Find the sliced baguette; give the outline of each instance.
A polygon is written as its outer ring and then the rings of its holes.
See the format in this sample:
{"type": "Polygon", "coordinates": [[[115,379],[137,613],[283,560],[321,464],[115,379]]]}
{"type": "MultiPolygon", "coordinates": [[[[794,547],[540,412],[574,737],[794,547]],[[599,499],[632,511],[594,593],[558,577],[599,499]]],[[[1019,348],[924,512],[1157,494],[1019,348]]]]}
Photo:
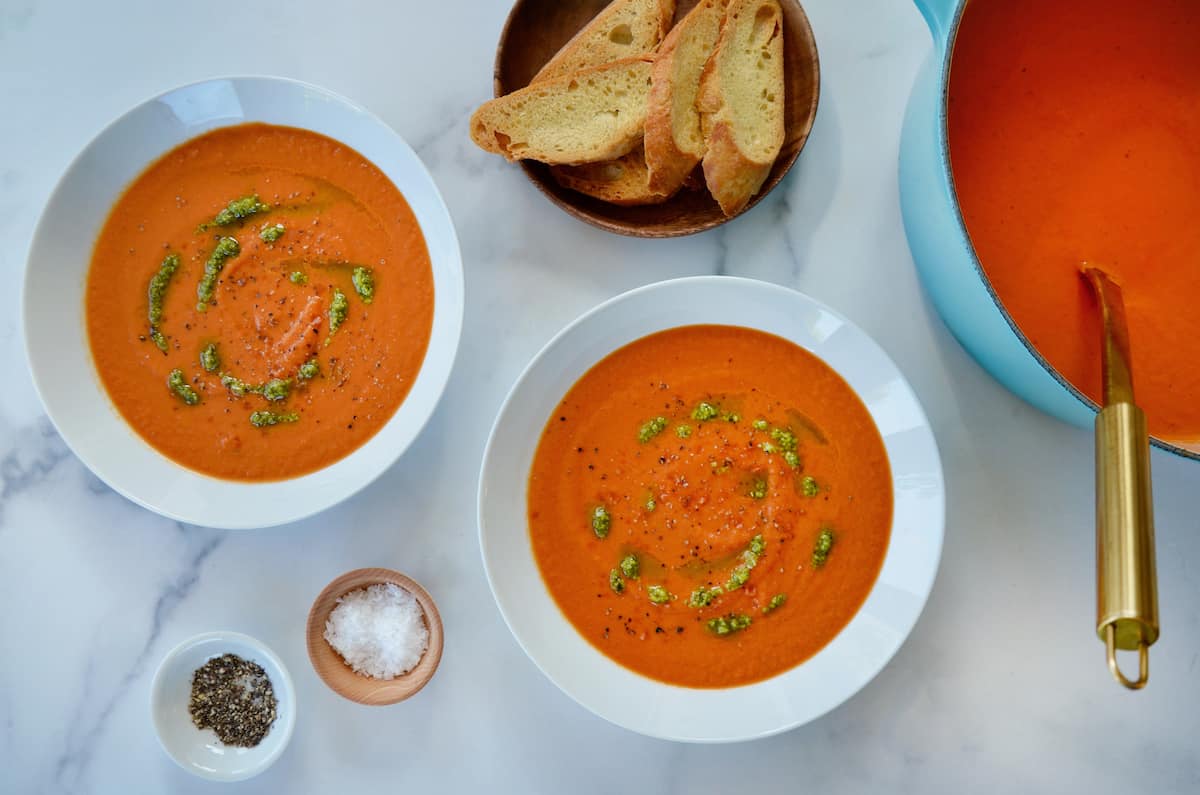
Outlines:
{"type": "Polygon", "coordinates": [[[571,166],[555,166],[550,170],[558,183],[563,186],[615,205],[629,206],[661,203],[670,198],[670,194],[658,193],[649,188],[647,167],[643,151],[640,147],[615,160],[571,166]]]}
{"type": "Polygon", "coordinates": [[[706,147],[696,103],[702,73],[716,45],[728,0],[702,0],[673,28],[661,45],[652,71],[650,96],[645,129],[645,153],[650,190],[670,194],[676,191],[704,156],[706,147]]]}
{"type": "Polygon", "coordinates": [[[702,160],[706,185],[727,216],[732,216],[741,210],[762,185],[779,153],[784,139],[784,103],[785,99],[782,12],[777,0],[730,0],[716,48],[703,73],[697,103],[707,140],[707,150],[702,160]]]}
{"type": "Polygon", "coordinates": [[[575,164],[614,159],[627,153],[642,141],[652,60],[644,57],[629,58],[538,83],[486,103],[472,115],[470,126],[472,139],[484,150],[502,155],[509,160],[533,159],[552,164],[575,164]]]}
{"type": "Polygon", "coordinates": [[[531,83],[563,76],[588,68],[626,58],[644,55],[656,48],[670,27],[675,11],[675,0],[614,0],[560,49],[536,74],[531,83]]]}
{"type": "MultiPolygon", "coordinates": [[[[533,77],[535,82],[580,69],[590,68],[630,54],[649,53],[658,47],[670,25],[675,12],[675,0],[615,0],[578,33],[533,77]]],[[[670,198],[650,188],[643,150],[639,147],[617,159],[576,166],[552,166],[550,171],[560,185],[613,204],[625,205],[654,204],[670,198]]]]}

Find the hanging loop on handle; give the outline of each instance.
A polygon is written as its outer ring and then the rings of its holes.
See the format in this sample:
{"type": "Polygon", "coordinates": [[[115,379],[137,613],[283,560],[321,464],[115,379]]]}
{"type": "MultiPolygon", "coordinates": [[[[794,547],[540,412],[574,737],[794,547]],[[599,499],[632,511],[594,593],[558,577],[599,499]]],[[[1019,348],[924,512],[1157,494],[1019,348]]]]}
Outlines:
{"type": "Polygon", "coordinates": [[[1127,678],[1120,669],[1116,656],[1116,622],[1106,625],[1105,629],[1108,667],[1116,680],[1130,690],[1141,690],[1148,681],[1148,645],[1144,642],[1138,643],[1139,671],[1138,678],[1132,681],[1127,678]]]}

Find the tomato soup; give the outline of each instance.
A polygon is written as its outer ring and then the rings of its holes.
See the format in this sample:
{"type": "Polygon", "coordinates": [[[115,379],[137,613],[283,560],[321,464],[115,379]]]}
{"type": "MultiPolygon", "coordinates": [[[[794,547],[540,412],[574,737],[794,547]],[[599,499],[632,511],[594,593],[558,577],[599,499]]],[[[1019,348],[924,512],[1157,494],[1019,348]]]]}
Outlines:
{"type": "Polygon", "coordinates": [[[1123,288],[1128,315],[1138,400],[1147,412],[1151,433],[1180,443],[1200,440],[1200,166],[1200,4],[1194,0],[970,0],[954,47],[949,97],[949,144],[955,185],[968,233],[998,297],[1024,335],[1058,372],[1092,399],[1100,399],[1099,312],[1077,268],[1085,260],[1107,269],[1123,288]]]}
{"type": "Polygon", "coordinates": [[[686,687],[715,688],[747,684],[786,671],[821,650],[856,614],[876,580],[889,542],[892,506],[890,471],[883,443],[866,408],[846,383],[821,360],[786,340],[746,328],[694,325],[661,332],[632,343],[600,361],[571,388],[548,421],[535,454],[528,487],[528,518],[532,547],[545,584],[565,616],[590,643],[617,662],[645,676],[686,687]]]}
{"type": "Polygon", "coordinates": [[[86,322],[95,368],[115,407],[136,432],[161,453],[192,470],[227,479],[268,480],[299,476],[337,461],[364,443],[394,414],[414,384],[430,338],[433,313],[433,280],[428,252],[416,219],[401,193],[382,172],[353,149],[316,133],[287,127],[249,124],[218,129],[184,143],[151,165],[116,202],[96,242],[86,287],[86,322]]]}

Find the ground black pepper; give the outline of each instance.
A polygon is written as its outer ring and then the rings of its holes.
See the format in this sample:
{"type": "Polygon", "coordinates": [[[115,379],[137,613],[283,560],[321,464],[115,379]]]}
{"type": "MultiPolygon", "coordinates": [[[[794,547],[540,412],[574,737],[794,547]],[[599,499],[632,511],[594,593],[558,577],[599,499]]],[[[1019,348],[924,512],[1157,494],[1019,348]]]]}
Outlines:
{"type": "Polygon", "coordinates": [[[277,703],[271,681],[261,666],[232,654],[226,654],[209,660],[194,672],[189,708],[193,722],[199,729],[212,728],[221,742],[229,746],[256,747],[268,734],[277,715],[277,703]]]}

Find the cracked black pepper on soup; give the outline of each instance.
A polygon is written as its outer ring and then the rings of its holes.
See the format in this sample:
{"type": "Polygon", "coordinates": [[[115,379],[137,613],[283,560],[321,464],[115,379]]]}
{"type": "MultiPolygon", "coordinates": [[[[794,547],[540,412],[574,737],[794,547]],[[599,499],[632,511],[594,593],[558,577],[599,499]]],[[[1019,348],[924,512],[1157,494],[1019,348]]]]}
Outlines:
{"type": "Polygon", "coordinates": [[[269,677],[260,665],[232,654],[226,654],[209,660],[193,673],[189,712],[194,724],[200,729],[212,729],[224,745],[251,748],[257,746],[269,733],[277,717],[277,700],[269,677]]]}

